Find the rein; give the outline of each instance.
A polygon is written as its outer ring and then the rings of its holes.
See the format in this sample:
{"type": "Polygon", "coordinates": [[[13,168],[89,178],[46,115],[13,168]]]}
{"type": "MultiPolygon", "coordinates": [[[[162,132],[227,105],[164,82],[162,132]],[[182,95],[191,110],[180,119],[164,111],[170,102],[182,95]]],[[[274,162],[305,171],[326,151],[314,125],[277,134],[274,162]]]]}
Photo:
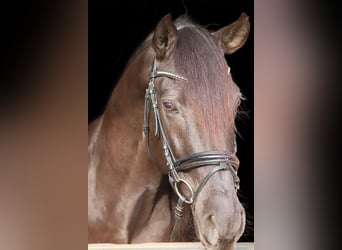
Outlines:
{"type": "MultiPolygon", "coordinates": [[[[234,168],[237,167],[235,162],[233,162],[229,153],[217,151],[208,151],[197,153],[178,159],[176,159],[170,146],[163,128],[158,107],[157,94],[155,87],[155,79],[159,77],[166,77],[174,80],[187,81],[187,79],[183,77],[167,71],[157,69],[156,60],[154,57],[152,66],[148,88],[146,89],[144,111],[144,132],[148,149],[150,152],[149,139],[149,120],[150,110],[152,109],[155,121],[155,131],[154,135],[161,138],[162,143],[162,147],[168,170],[169,181],[178,198],[177,204],[175,208],[175,224],[171,236],[171,241],[177,241],[180,225],[180,221],[183,215],[184,207],[184,203],[192,205],[192,212],[195,213],[195,205],[198,195],[210,178],[212,176],[219,171],[230,170],[233,176],[235,189],[238,190],[240,181],[234,168]],[[211,165],[214,166],[203,179],[195,192],[187,181],[179,176],[178,172],[211,165]],[[190,196],[185,196],[181,191],[179,186],[183,184],[188,189],[190,196]]],[[[235,146],[234,151],[236,151],[236,143],[234,140],[235,146]]]]}

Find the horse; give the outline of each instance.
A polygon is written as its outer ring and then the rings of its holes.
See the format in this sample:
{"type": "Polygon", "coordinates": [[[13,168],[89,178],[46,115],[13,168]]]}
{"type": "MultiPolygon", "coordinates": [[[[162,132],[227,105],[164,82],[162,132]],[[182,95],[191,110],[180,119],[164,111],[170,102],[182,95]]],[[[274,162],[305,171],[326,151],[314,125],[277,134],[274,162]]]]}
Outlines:
{"type": "Polygon", "coordinates": [[[245,211],[238,198],[239,179],[237,173],[240,161],[236,155],[236,133],[235,120],[242,96],[239,88],[233,79],[225,56],[233,53],[244,45],[248,37],[250,29],[249,16],[243,12],[237,20],[213,32],[193,21],[188,15],[184,14],[173,20],[170,13],[160,19],[155,28],[136,50],[129,60],[107,103],[104,112],[88,124],[88,243],[112,243],[123,244],[153,242],[172,242],[199,241],[208,249],[234,249],[245,228],[245,211]]]}

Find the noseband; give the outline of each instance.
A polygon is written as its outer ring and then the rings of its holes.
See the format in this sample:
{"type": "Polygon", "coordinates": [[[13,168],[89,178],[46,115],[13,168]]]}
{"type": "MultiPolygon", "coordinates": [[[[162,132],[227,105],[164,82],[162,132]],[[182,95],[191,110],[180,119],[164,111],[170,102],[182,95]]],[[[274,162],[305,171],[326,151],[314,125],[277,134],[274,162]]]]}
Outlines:
{"type": "MultiPolygon", "coordinates": [[[[154,135],[161,138],[162,143],[162,147],[168,170],[169,181],[173,189],[179,198],[175,210],[175,215],[176,221],[171,238],[174,242],[174,234],[180,223],[179,222],[183,215],[184,207],[184,203],[188,204],[192,204],[192,211],[195,212],[195,205],[198,195],[210,178],[212,176],[219,171],[230,170],[233,176],[235,189],[239,190],[239,179],[237,175],[237,171],[233,168],[238,166],[232,159],[230,154],[226,152],[214,151],[208,151],[197,153],[178,159],[176,159],[170,146],[163,128],[158,107],[157,94],[155,87],[155,79],[159,77],[166,77],[174,80],[187,81],[187,79],[181,76],[165,71],[157,69],[156,61],[154,58],[152,66],[148,88],[146,90],[144,112],[144,132],[146,139],[148,149],[150,150],[149,143],[149,116],[151,108],[153,110],[155,122],[155,131],[154,135]],[[213,167],[201,182],[195,193],[189,183],[178,175],[179,172],[205,166],[213,166],[213,167]],[[190,196],[185,196],[181,191],[179,186],[183,184],[188,189],[190,196]]],[[[236,143],[234,139],[235,146],[234,151],[236,151],[236,143]]]]}

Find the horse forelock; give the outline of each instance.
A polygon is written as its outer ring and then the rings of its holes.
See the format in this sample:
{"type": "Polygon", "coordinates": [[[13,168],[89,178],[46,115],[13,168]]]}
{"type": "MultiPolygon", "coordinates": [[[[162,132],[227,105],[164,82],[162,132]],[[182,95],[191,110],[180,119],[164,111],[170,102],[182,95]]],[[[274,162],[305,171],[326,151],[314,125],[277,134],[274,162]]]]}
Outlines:
{"type": "Polygon", "coordinates": [[[201,118],[200,123],[209,132],[207,136],[219,135],[218,131],[227,130],[234,131],[235,127],[235,118],[238,106],[241,96],[240,91],[234,82],[230,74],[230,70],[225,60],[224,53],[218,42],[214,38],[209,31],[202,27],[193,23],[188,17],[181,17],[178,21],[178,18],[175,23],[178,29],[178,39],[173,58],[176,72],[189,80],[184,85],[184,93],[188,101],[192,103],[196,113],[201,118]]]}

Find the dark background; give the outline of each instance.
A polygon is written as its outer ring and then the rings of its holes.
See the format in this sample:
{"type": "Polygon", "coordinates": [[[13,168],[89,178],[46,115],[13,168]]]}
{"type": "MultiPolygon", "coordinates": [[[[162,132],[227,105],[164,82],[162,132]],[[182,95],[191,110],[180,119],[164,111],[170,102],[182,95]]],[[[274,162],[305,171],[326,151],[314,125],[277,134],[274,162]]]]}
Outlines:
{"type": "Polygon", "coordinates": [[[247,215],[247,224],[245,233],[239,241],[254,241],[254,171],[253,167],[254,149],[253,131],[254,119],[253,113],[254,91],[254,59],[253,55],[254,47],[254,19],[253,14],[254,8],[253,1],[195,0],[163,0],[136,0],[114,1],[99,1],[91,0],[88,4],[88,20],[89,24],[88,35],[89,56],[88,67],[89,72],[88,95],[88,122],[102,113],[115,85],[132,53],[153,29],[159,20],[167,13],[171,13],[174,19],[186,12],[199,24],[207,26],[212,30],[216,30],[234,21],[244,12],[250,17],[251,27],[250,35],[244,47],[233,54],[226,57],[232,73],[233,78],[239,87],[246,100],[242,102],[241,108],[247,115],[240,116],[237,120],[236,125],[241,136],[237,138],[238,150],[237,154],[240,160],[239,176],[241,180],[241,187],[239,193],[240,199],[246,209],[247,215]]]}

